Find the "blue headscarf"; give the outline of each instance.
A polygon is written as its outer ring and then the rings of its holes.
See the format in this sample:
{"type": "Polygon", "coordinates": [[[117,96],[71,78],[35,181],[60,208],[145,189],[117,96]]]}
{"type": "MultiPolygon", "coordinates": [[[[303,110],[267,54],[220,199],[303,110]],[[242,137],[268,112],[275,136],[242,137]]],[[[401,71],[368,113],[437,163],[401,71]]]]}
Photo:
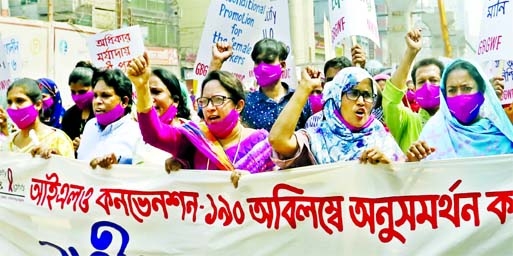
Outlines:
{"type": "Polygon", "coordinates": [[[51,108],[47,110],[41,109],[40,116],[40,120],[45,124],[61,130],[62,125],[61,123],[65,110],[62,105],[62,101],[61,98],[60,93],[56,84],[54,81],[48,78],[39,78],[38,81],[42,93],[49,94],[53,100],[53,104],[51,108]]]}
{"type": "Polygon", "coordinates": [[[513,127],[503,109],[494,89],[479,65],[467,60],[457,59],[448,65],[443,73],[442,80],[440,85],[441,95],[445,96],[440,98],[440,109],[425,125],[418,139],[426,141],[428,145],[433,147],[437,150],[425,159],[443,159],[505,154],[513,153],[513,127]],[[447,106],[445,93],[446,87],[447,71],[451,66],[462,62],[466,61],[475,67],[485,82],[484,101],[480,111],[480,119],[476,122],[470,125],[464,125],[458,122],[456,118],[451,114],[447,106]]]}
{"type": "Polygon", "coordinates": [[[350,90],[363,80],[368,79],[372,80],[374,97],[376,98],[377,86],[369,73],[363,69],[355,67],[350,67],[342,69],[328,86],[324,88],[323,95],[324,105],[323,112],[325,119],[318,127],[307,128],[306,131],[310,139],[310,148],[318,164],[332,163],[334,162],[355,160],[359,158],[364,150],[372,148],[377,148],[383,153],[392,161],[396,161],[404,159],[403,153],[391,135],[386,131],[381,122],[371,116],[372,120],[369,126],[357,132],[352,132],[339,118],[337,112],[340,113],[340,107],[342,100],[348,100],[341,95],[350,90]]]}

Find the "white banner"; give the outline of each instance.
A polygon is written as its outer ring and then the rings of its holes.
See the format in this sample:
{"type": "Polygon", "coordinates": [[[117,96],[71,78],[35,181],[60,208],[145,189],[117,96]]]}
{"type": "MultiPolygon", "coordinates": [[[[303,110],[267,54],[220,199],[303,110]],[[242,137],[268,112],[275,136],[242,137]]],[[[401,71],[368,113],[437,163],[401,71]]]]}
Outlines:
{"type": "Polygon", "coordinates": [[[117,68],[125,70],[132,59],[141,55],[144,53],[144,41],[141,30],[139,26],[132,26],[96,34],[91,36],[87,39],[87,43],[92,62],[97,67],[117,68]]]}
{"type": "Polygon", "coordinates": [[[282,80],[291,86],[296,88],[297,80],[295,69],[294,57],[292,56],[288,4],[288,0],[212,0],[209,7],[194,68],[195,79],[202,81],[205,77],[208,71],[210,62],[212,58],[212,45],[218,42],[226,41],[232,43],[233,49],[233,54],[223,65],[222,70],[226,70],[232,72],[246,87],[251,87],[255,82],[253,71],[254,64],[251,57],[254,44],[261,39],[266,38],[273,38],[286,44],[289,50],[289,55],[286,61],[287,69],[282,75],[282,80]]]}
{"type": "Polygon", "coordinates": [[[374,0],[329,0],[329,14],[331,30],[331,38],[333,46],[336,46],[341,43],[344,38],[352,36],[363,36],[368,38],[374,42],[379,48],[380,46],[379,31],[378,30],[375,5],[374,0]]]}
{"type": "Polygon", "coordinates": [[[231,185],[229,172],[182,170],[169,175],[160,169],[129,166],[116,166],[111,170],[92,170],[85,162],[57,157],[47,160],[22,154],[1,153],[0,160],[0,246],[3,255],[276,255],[410,255],[510,255],[513,249],[513,155],[503,156],[402,164],[387,166],[373,166],[350,162],[242,176],[237,190],[231,185]]]}
{"type": "Polygon", "coordinates": [[[513,50],[511,46],[513,43],[513,32],[504,25],[507,24],[513,24],[513,9],[512,2],[508,0],[483,0],[483,9],[481,19],[480,31],[477,48],[477,52],[476,52],[478,60],[485,61],[503,59],[513,59],[513,50]]]}

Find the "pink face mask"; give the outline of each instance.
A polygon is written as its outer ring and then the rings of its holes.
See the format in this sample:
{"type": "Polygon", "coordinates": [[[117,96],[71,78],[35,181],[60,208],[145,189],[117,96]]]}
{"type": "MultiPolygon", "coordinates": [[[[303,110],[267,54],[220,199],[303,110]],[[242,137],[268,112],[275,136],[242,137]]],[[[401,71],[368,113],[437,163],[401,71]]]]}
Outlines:
{"type": "Polygon", "coordinates": [[[39,115],[38,111],[33,104],[29,106],[25,107],[16,109],[10,108],[7,109],[7,112],[12,121],[14,122],[19,129],[25,129],[31,125],[35,122],[39,115]]]}
{"type": "Polygon", "coordinates": [[[227,137],[237,125],[239,120],[239,112],[237,112],[234,108],[225,118],[219,121],[212,123],[207,123],[207,126],[209,130],[216,138],[223,139],[227,137]]]}
{"type": "Polygon", "coordinates": [[[103,125],[101,126],[106,126],[116,121],[122,117],[125,113],[125,108],[123,108],[121,104],[119,104],[111,110],[107,112],[101,113],[95,113],[95,115],[97,119],[98,124],[103,125]]]}
{"type": "Polygon", "coordinates": [[[440,104],[440,88],[439,86],[435,84],[426,83],[421,86],[421,88],[417,89],[415,93],[415,99],[421,108],[429,110],[438,108],[440,104]]]}
{"type": "Polygon", "coordinates": [[[165,124],[171,124],[172,120],[174,119],[176,115],[178,110],[177,109],[174,105],[171,104],[165,112],[160,116],[159,117],[160,121],[165,124]]]}
{"type": "Polygon", "coordinates": [[[447,97],[447,105],[452,115],[462,124],[466,125],[471,123],[478,117],[480,109],[485,100],[482,93],[479,92],[474,94],[460,95],[452,97],[447,97]]]}
{"type": "Polygon", "coordinates": [[[42,100],[43,105],[43,109],[45,110],[49,109],[54,105],[54,101],[53,98],[49,97],[49,98],[42,100]]]}
{"type": "Polygon", "coordinates": [[[72,98],[78,108],[82,110],[90,107],[92,104],[94,97],[94,93],[93,91],[89,91],[83,94],[72,94],[72,98]]]}
{"type": "Polygon", "coordinates": [[[324,96],[321,94],[313,94],[309,96],[309,102],[313,113],[316,113],[322,110],[323,108],[324,102],[322,98],[324,96]]]}
{"type": "Polygon", "coordinates": [[[406,97],[409,102],[413,102],[415,99],[415,92],[411,90],[408,90],[406,93],[406,97]]]}
{"type": "Polygon", "coordinates": [[[265,63],[266,62],[261,62],[260,64],[255,67],[254,68],[254,72],[257,83],[259,86],[264,87],[270,86],[275,84],[280,80],[282,73],[281,65],[279,64],[274,65],[265,63]]]}

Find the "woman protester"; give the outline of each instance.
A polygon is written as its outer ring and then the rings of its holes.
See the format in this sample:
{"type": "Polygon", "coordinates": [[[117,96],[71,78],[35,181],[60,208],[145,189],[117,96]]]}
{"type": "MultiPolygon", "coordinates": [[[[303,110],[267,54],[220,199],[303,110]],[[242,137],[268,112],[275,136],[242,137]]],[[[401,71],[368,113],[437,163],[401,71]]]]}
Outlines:
{"type": "Polygon", "coordinates": [[[501,106],[494,88],[479,66],[467,60],[457,59],[448,65],[444,70],[440,87],[442,97],[440,97],[440,109],[425,125],[420,135],[419,140],[410,147],[407,156],[410,161],[441,159],[507,154],[513,153],[513,126],[501,106]]]}
{"type": "Polygon", "coordinates": [[[8,152],[32,153],[32,155],[40,155],[44,158],[49,158],[51,154],[61,155],[67,157],[74,158],[74,152],[72,142],[65,133],[58,129],[45,124],[38,118],[41,110],[44,104],[43,97],[38,81],[27,78],[23,78],[13,82],[9,87],[7,91],[7,101],[8,105],[7,112],[10,118],[18,128],[19,130],[11,134],[4,143],[1,151],[8,152]]]}
{"type": "MultiPolygon", "coordinates": [[[[191,118],[191,111],[187,105],[188,97],[182,87],[177,77],[172,73],[162,68],[152,68],[151,74],[148,81],[153,104],[159,118],[162,123],[168,125],[181,125],[191,118]]],[[[155,164],[164,164],[164,160],[172,156],[168,153],[147,144],[139,146],[136,153],[134,164],[146,164],[150,163],[155,164]]]]}
{"type": "MultiPolygon", "coordinates": [[[[152,103],[150,90],[148,82],[151,74],[147,53],[131,62],[128,71],[130,77],[136,89],[138,101],[137,106],[139,124],[145,142],[173,155],[175,160],[179,163],[179,167],[186,168],[210,170],[246,170],[253,173],[273,170],[274,165],[270,158],[271,154],[271,148],[267,139],[268,132],[263,129],[256,130],[242,126],[240,116],[245,104],[243,87],[241,82],[229,72],[219,71],[211,71],[202,83],[201,96],[197,102],[203,114],[204,122],[196,123],[192,121],[188,121],[180,125],[172,126],[164,124],[159,120],[158,113],[152,103]]],[[[168,172],[170,166],[166,165],[168,172]]]]}
{"type": "Polygon", "coordinates": [[[61,129],[62,125],[62,120],[65,110],[62,105],[62,101],[58,87],[54,81],[48,78],[41,78],[37,80],[40,88],[42,92],[43,97],[42,101],[43,105],[42,109],[40,111],[40,118],[43,123],[58,129],[61,129]]]}
{"type": "Polygon", "coordinates": [[[110,168],[112,164],[132,164],[137,145],[142,138],[137,122],[131,117],[130,113],[132,102],[132,83],[128,78],[121,70],[117,69],[111,70],[107,69],[94,72],[92,80],[94,96],[92,105],[95,117],[86,123],[77,152],[77,159],[90,161],[90,165],[94,168],[98,165],[103,168],[110,168]]]}
{"type": "Polygon", "coordinates": [[[324,99],[325,103],[323,108],[324,120],[319,126],[300,130],[293,132],[302,108],[306,102],[313,88],[322,81],[318,80],[319,72],[310,68],[303,70],[299,87],[271,130],[269,139],[274,151],[274,159],[279,168],[289,168],[308,165],[332,163],[342,161],[359,160],[363,163],[377,164],[403,160],[404,156],[397,144],[381,123],[371,113],[376,98],[377,90],[376,84],[369,73],[363,69],[356,67],[349,67],[340,71],[333,80],[330,86],[324,89],[324,99]]]}
{"type": "Polygon", "coordinates": [[[65,112],[62,122],[62,130],[72,139],[75,150],[77,150],[80,143],[80,137],[82,134],[86,123],[94,117],[94,113],[92,107],[92,103],[94,98],[94,94],[92,84],[92,79],[95,68],[86,62],[79,62],[70,74],[68,80],[68,84],[71,91],[71,96],[75,104],[65,112]]]}

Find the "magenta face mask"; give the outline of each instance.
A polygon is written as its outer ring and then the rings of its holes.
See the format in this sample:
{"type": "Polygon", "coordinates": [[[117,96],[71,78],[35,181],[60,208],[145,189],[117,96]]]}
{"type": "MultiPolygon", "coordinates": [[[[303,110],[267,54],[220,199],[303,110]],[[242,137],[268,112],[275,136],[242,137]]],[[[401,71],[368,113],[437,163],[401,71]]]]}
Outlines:
{"type": "Polygon", "coordinates": [[[411,90],[408,90],[406,93],[406,97],[409,102],[411,102],[415,100],[415,92],[411,90]]]}
{"type": "Polygon", "coordinates": [[[467,125],[471,123],[477,118],[479,114],[480,108],[484,102],[484,95],[479,92],[474,94],[468,94],[460,95],[452,97],[447,97],[446,99],[449,110],[454,117],[462,124],[467,125]]]}
{"type": "Polygon", "coordinates": [[[42,100],[43,105],[43,109],[45,110],[49,109],[54,105],[54,101],[53,98],[49,97],[49,98],[42,100]]]}
{"type": "Polygon", "coordinates": [[[7,111],[8,114],[11,119],[16,125],[19,129],[25,129],[31,125],[35,122],[39,115],[38,111],[33,104],[29,106],[25,107],[16,109],[8,108],[7,111]]]}
{"type": "Polygon", "coordinates": [[[93,91],[89,91],[83,94],[72,94],[72,98],[78,108],[82,110],[90,107],[92,104],[94,97],[94,93],[93,91]]]}
{"type": "Polygon", "coordinates": [[[440,103],[440,88],[438,85],[429,83],[425,83],[420,87],[422,88],[417,89],[415,93],[415,99],[421,108],[426,109],[435,109],[439,107],[440,103]]]}
{"type": "Polygon", "coordinates": [[[239,114],[234,108],[225,118],[219,121],[212,123],[207,123],[207,126],[209,130],[216,138],[223,139],[227,137],[232,131],[236,126],[238,123],[239,118],[239,114]]]}
{"type": "Polygon", "coordinates": [[[316,113],[322,110],[323,108],[324,102],[322,98],[323,96],[322,94],[318,94],[314,95],[313,94],[309,96],[309,102],[313,113],[316,113]]]}
{"type": "Polygon", "coordinates": [[[159,117],[160,121],[165,124],[171,124],[172,120],[174,119],[176,115],[178,110],[177,109],[174,105],[171,104],[165,112],[160,116],[159,117]]]}
{"type": "Polygon", "coordinates": [[[119,104],[111,110],[107,112],[101,113],[95,113],[95,115],[97,119],[98,124],[103,125],[101,126],[106,126],[116,121],[122,117],[125,113],[125,108],[122,107],[121,104],[119,104]]]}
{"type": "Polygon", "coordinates": [[[277,83],[276,82],[281,78],[282,72],[281,65],[279,64],[274,65],[261,62],[260,64],[255,67],[254,68],[254,72],[257,83],[259,86],[264,87],[270,86],[277,83]]]}

